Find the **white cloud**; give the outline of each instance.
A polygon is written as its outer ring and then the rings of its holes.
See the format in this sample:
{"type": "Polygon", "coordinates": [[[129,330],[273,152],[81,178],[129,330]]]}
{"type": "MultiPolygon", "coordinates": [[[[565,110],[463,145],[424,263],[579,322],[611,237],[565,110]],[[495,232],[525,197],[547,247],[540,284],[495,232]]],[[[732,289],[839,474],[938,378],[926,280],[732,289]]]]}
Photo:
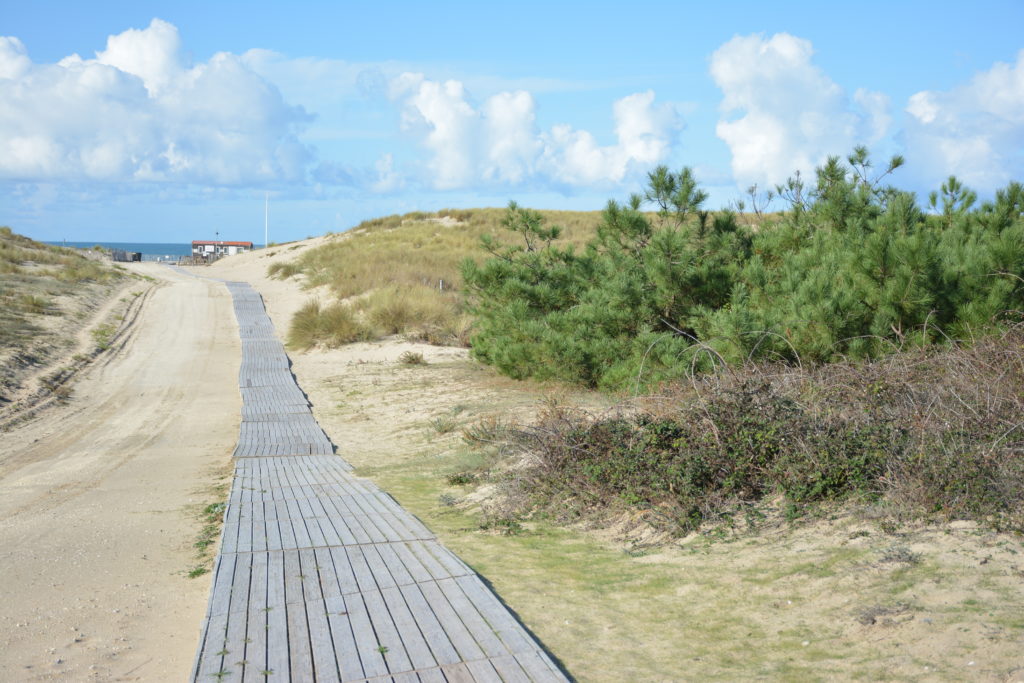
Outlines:
{"type": "Polygon", "coordinates": [[[462,82],[450,80],[443,83],[429,80],[420,74],[404,73],[390,81],[390,95],[403,103],[403,127],[414,134],[431,153],[427,166],[429,172],[428,183],[438,189],[452,189],[482,184],[521,184],[541,181],[572,186],[603,186],[622,182],[629,173],[648,168],[667,157],[679,124],[679,115],[671,105],[655,105],[653,91],[631,95],[614,102],[613,107],[617,144],[602,146],[590,132],[578,130],[563,124],[541,133],[536,126],[536,103],[527,91],[501,92],[490,97],[479,108],[471,104],[462,82]]]}
{"type": "Polygon", "coordinates": [[[298,130],[309,117],[302,109],[286,105],[277,88],[248,68],[241,58],[224,52],[201,64],[185,65],[177,28],[156,18],[146,29],[132,29],[108,38],[106,47],[91,60],[72,55],[55,64],[34,64],[17,38],[0,38],[0,177],[21,180],[74,180],[179,182],[229,185],[303,179],[312,153],[296,139],[298,130]]]}
{"type": "Polygon", "coordinates": [[[536,160],[541,144],[535,133],[535,104],[532,95],[525,91],[498,93],[487,100],[482,111],[484,131],[483,145],[486,158],[484,163],[483,178],[517,185],[533,174],[536,160]]]}
{"type": "Polygon", "coordinates": [[[479,121],[479,115],[466,101],[464,88],[460,82],[452,80],[441,82],[422,80],[407,98],[404,121],[407,128],[420,128],[423,132],[423,144],[434,154],[428,164],[431,174],[431,184],[438,189],[450,189],[467,186],[473,180],[477,166],[475,158],[478,148],[477,140],[479,121]]]}
{"type": "Polygon", "coordinates": [[[909,115],[903,139],[906,147],[909,167],[921,180],[934,185],[952,173],[976,189],[990,191],[1024,175],[1024,50],[1020,50],[1015,64],[998,62],[987,71],[976,74],[969,82],[946,92],[922,91],[909,97],[906,111],[909,115]]]}
{"type": "Polygon", "coordinates": [[[807,175],[828,156],[848,153],[858,143],[870,143],[884,136],[889,126],[888,99],[881,94],[858,89],[852,103],[841,88],[812,62],[813,46],[809,41],[780,32],[767,39],[761,35],[737,36],[720,47],[711,57],[711,75],[724,95],[721,107],[724,117],[717,125],[716,132],[731,148],[733,173],[737,182],[771,184],[782,182],[797,169],[807,175]]]}
{"type": "Polygon", "coordinates": [[[376,179],[372,186],[373,190],[380,193],[390,192],[401,188],[405,185],[401,175],[394,168],[393,154],[385,154],[375,163],[376,179]]]}
{"type": "Polygon", "coordinates": [[[19,39],[12,37],[0,37],[0,79],[18,79],[31,67],[31,61],[28,57],[24,46],[19,39]]]}

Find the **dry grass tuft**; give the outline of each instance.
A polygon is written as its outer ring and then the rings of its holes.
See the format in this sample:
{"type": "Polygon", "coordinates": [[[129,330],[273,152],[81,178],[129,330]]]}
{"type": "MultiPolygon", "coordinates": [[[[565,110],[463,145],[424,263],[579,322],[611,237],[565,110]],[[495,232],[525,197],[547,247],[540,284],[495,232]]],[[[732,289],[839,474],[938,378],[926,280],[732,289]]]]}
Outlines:
{"type": "Polygon", "coordinates": [[[288,334],[288,344],[295,348],[308,349],[320,344],[332,348],[348,343],[372,338],[372,332],[359,320],[355,311],[346,304],[338,303],[322,306],[318,300],[311,299],[293,317],[288,334]]]}

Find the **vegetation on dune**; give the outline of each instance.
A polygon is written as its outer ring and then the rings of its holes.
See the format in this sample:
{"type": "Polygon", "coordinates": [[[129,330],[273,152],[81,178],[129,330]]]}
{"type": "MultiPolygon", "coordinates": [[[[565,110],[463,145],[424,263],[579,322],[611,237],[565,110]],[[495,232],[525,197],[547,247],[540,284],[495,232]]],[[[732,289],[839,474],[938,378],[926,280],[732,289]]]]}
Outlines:
{"type": "Polygon", "coordinates": [[[984,519],[1002,527],[1024,529],[1024,448],[1019,417],[1024,393],[1024,331],[1024,187],[1014,182],[986,203],[952,177],[921,206],[914,195],[883,183],[903,162],[898,156],[876,174],[865,149],[859,147],[844,161],[830,158],[808,185],[798,175],[773,190],[788,210],[767,215],[763,195],[750,191],[755,216],[704,210],[705,194],[690,171],[653,170],[644,194],[608,204],[602,214],[550,214],[510,204],[507,210],[465,211],[454,226],[424,214],[376,220],[280,269],[303,273],[308,285],[327,285],[343,302],[324,307],[311,303],[296,319],[292,340],[305,346],[400,333],[438,343],[464,338],[472,320],[472,354],[511,377],[547,379],[636,395],[657,387],[661,402],[649,397],[612,416],[592,417],[566,409],[547,411],[533,427],[498,430],[486,438],[532,453],[510,475],[509,497],[514,516],[540,510],[563,518],[637,508],[654,524],[683,531],[781,498],[792,513],[819,501],[868,500],[890,510],[984,519]],[[511,243],[491,236],[500,228],[515,238],[511,243]],[[549,226],[573,217],[568,229],[549,226]]]}
{"type": "Polygon", "coordinates": [[[504,475],[513,517],[541,511],[564,521],[638,509],[649,524],[672,531],[690,531],[708,520],[740,522],[758,514],[762,504],[782,498],[788,514],[799,514],[808,504],[855,499],[889,515],[939,514],[950,519],[983,519],[999,528],[1024,530],[1024,434],[1020,420],[1024,409],[1024,328],[1019,326],[970,346],[920,348],[865,363],[848,361],[809,368],[776,364],[755,364],[663,386],[660,393],[617,413],[594,416],[555,404],[544,411],[535,425],[500,429],[496,440],[532,456],[504,475]]]}
{"type": "Polygon", "coordinates": [[[985,519],[999,526],[1024,530],[1024,443],[1020,418],[1024,388],[1024,334],[1019,322],[1024,308],[1024,187],[1014,182],[985,204],[952,176],[922,209],[913,195],[881,183],[903,160],[897,157],[875,178],[866,150],[859,148],[845,162],[830,158],[808,188],[797,175],[775,190],[790,206],[755,229],[741,225],[729,211],[712,214],[701,208],[706,198],[690,172],[652,171],[645,195],[607,204],[595,237],[582,250],[556,244],[560,232],[535,212],[510,204],[503,224],[518,240],[511,245],[485,238],[489,261],[464,263],[463,272],[476,317],[473,354],[511,376],[550,379],[632,393],[656,386],[669,400],[597,419],[567,410],[548,411],[534,427],[511,431],[513,444],[532,453],[512,479],[510,500],[517,515],[539,509],[565,518],[633,507],[655,524],[684,531],[780,496],[791,511],[822,500],[879,500],[889,509],[985,519]],[[654,216],[641,210],[646,203],[657,208],[654,216]]]}
{"type": "MultiPolygon", "coordinates": [[[[15,233],[9,227],[0,227],[0,408],[10,408],[17,395],[24,390],[23,381],[34,372],[41,372],[51,360],[74,343],[77,322],[109,295],[111,288],[127,276],[127,272],[100,259],[98,255],[41,243],[15,233]]],[[[49,370],[39,381],[42,393],[62,397],[67,390],[65,383],[74,372],[68,367],[49,370]]]]}
{"type": "Polygon", "coordinates": [[[40,316],[59,315],[63,312],[57,302],[59,298],[79,291],[82,286],[104,285],[124,278],[123,272],[71,249],[41,243],[13,232],[10,227],[0,227],[0,351],[31,342],[40,333],[40,316]]]}
{"type": "Polygon", "coordinates": [[[976,207],[976,196],[952,178],[930,197],[931,214],[921,209],[913,195],[880,182],[903,162],[895,157],[880,177],[872,178],[867,151],[859,147],[846,161],[830,158],[809,188],[798,176],[776,189],[791,208],[757,229],[742,225],[730,211],[713,214],[702,209],[705,198],[688,168],[677,174],[662,167],[651,173],[644,196],[635,195],[625,204],[609,201],[595,236],[583,249],[558,244],[560,229],[547,227],[541,214],[511,204],[503,225],[518,237],[518,244],[483,243],[492,256],[482,264],[467,260],[462,270],[477,321],[472,343],[474,355],[514,377],[550,378],[612,390],[631,390],[723,365],[773,359],[801,364],[876,357],[896,349],[974,338],[1019,318],[1024,306],[1024,187],[1013,182],[992,201],[976,207]],[[641,211],[645,204],[656,207],[655,215],[641,211]]]}
{"type": "MultiPolygon", "coordinates": [[[[326,287],[337,300],[329,304],[309,303],[293,322],[288,341],[299,349],[321,344],[328,346],[397,334],[431,343],[467,345],[471,319],[465,308],[460,265],[465,259],[484,257],[481,238],[499,227],[504,213],[498,209],[459,210],[443,210],[435,214],[419,212],[364,221],[340,238],[305,253],[293,261],[271,264],[268,275],[283,279],[301,274],[306,288],[326,287]]],[[[597,213],[551,211],[545,215],[566,225],[566,239],[581,244],[593,233],[599,217],[597,213]]]]}

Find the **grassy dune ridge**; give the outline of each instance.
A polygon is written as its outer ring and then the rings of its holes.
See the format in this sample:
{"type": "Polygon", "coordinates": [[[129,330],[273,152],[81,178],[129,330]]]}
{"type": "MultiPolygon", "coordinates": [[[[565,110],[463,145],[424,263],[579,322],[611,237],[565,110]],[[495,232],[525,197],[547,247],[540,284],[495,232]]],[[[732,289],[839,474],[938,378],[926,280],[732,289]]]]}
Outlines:
{"type": "MultiPolygon", "coordinates": [[[[481,244],[482,235],[501,235],[505,209],[489,208],[395,215],[366,221],[317,249],[309,250],[289,263],[274,263],[268,273],[279,278],[301,276],[304,288],[325,290],[325,294],[312,299],[293,320],[288,341],[296,348],[308,348],[320,344],[331,347],[350,342],[400,334],[409,338],[437,344],[467,345],[471,322],[462,295],[461,263],[466,259],[485,259],[488,255],[481,244]]],[[[565,228],[559,243],[581,246],[594,236],[601,212],[542,211],[548,222],[565,228]]]]}
{"type": "MultiPolygon", "coordinates": [[[[13,232],[10,227],[0,227],[0,393],[0,408],[14,408],[19,401],[30,398],[26,393],[51,393],[58,396],[66,390],[63,385],[72,373],[69,366],[81,363],[79,358],[68,358],[66,366],[54,369],[49,367],[71,351],[91,316],[130,275],[125,270],[108,262],[100,252],[87,252],[41,243],[13,232]],[[35,375],[39,388],[32,386],[28,379],[35,375]]],[[[91,334],[97,349],[101,349],[115,326],[109,321],[103,321],[91,334]]]]}

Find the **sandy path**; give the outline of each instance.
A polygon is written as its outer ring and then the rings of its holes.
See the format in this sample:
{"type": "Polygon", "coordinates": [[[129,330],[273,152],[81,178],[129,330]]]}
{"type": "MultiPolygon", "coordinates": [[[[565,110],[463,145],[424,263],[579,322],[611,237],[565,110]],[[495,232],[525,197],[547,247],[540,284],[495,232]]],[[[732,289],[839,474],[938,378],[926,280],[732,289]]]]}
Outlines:
{"type": "Polygon", "coordinates": [[[0,438],[0,680],[185,680],[192,664],[209,587],[208,576],[189,580],[183,573],[196,562],[192,545],[201,526],[194,509],[215,499],[208,489],[223,473],[236,438],[241,404],[237,384],[239,345],[229,296],[222,285],[198,281],[153,264],[136,266],[166,282],[151,293],[123,349],[94,366],[75,386],[70,404],[0,438]]]}

